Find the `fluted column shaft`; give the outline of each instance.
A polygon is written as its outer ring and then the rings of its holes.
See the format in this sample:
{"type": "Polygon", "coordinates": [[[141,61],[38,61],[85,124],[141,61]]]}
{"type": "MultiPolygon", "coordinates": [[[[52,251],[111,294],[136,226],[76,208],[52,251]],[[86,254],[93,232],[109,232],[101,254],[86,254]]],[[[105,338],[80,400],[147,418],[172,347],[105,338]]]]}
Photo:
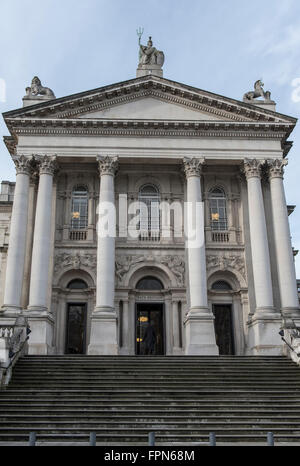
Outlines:
{"type": "Polygon", "coordinates": [[[206,260],[204,233],[204,218],[202,204],[201,184],[200,179],[202,167],[205,159],[184,159],[184,167],[187,180],[187,195],[186,218],[186,232],[187,234],[186,245],[188,257],[189,282],[190,302],[190,310],[194,312],[208,312],[207,295],[206,260]]]}
{"type": "Polygon", "coordinates": [[[114,206],[115,202],[114,185],[114,178],[117,167],[117,159],[108,157],[99,157],[100,185],[99,216],[97,233],[98,237],[97,256],[97,279],[96,302],[96,309],[101,310],[114,310],[115,279],[115,242],[116,220],[114,206]],[[103,228],[104,224],[100,217],[104,215],[107,216],[109,222],[107,235],[104,235],[103,228]]]}
{"type": "Polygon", "coordinates": [[[268,161],[271,198],[274,236],[279,284],[282,311],[284,315],[295,314],[299,316],[299,304],[296,283],[296,279],[291,240],[286,201],[283,182],[283,168],[287,161],[278,159],[268,161]]]}
{"type": "Polygon", "coordinates": [[[188,260],[189,288],[190,308],[184,323],[185,329],[185,354],[192,355],[214,355],[218,354],[218,348],[216,344],[214,325],[214,317],[208,308],[207,293],[206,264],[205,244],[204,235],[204,216],[202,200],[200,179],[204,158],[185,158],[183,162],[187,181],[187,202],[185,206],[185,225],[186,245],[188,260]]]}
{"type": "Polygon", "coordinates": [[[56,157],[51,157],[45,156],[39,159],[40,165],[40,174],[36,210],[34,234],[31,271],[30,289],[29,304],[28,308],[31,310],[47,310],[48,298],[48,291],[49,269],[51,240],[52,212],[52,201],[53,179],[54,172],[56,168],[56,157]]]}
{"type": "Polygon", "coordinates": [[[249,213],[250,235],[252,256],[252,260],[256,305],[256,314],[264,314],[274,312],[271,274],[269,250],[265,214],[264,206],[261,183],[261,168],[264,161],[246,159],[244,165],[244,169],[247,180],[248,192],[248,203],[249,213]]]}
{"type": "Polygon", "coordinates": [[[4,296],[4,303],[3,310],[21,310],[21,299],[24,271],[26,244],[26,239],[28,216],[28,208],[29,192],[30,176],[32,169],[33,157],[21,156],[15,160],[17,174],[10,228],[9,244],[7,262],[4,296]]]}
{"type": "Polygon", "coordinates": [[[98,160],[100,176],[100,191],[98,211],[97,238],[98,236],[97,249],[97,271],[96,294],[96,306],[92,315],[90,343],[88,349],[88,354],[118,354],[117,331],[117,315],[115,311],[114,294],[115,296],[115,245],[116,223],[115,203],[114,194],[114,178],[117,168],[117,158],[105,157],[99,156],[98,160]]]}

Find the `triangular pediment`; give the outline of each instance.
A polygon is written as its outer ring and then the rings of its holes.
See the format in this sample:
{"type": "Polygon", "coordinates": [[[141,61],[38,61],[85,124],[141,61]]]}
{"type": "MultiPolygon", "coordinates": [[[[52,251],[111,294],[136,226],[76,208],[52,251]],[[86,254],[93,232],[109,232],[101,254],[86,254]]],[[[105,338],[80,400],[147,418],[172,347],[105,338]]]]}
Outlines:
{"type": "Polygon", "coordinates": [[[102,119],[173,120],[207,121],[242,122],[254,122],[261,123],[265,122],[294,124],[297,119],[239,101],[232,99],[156,76],[145,76],[139,78],[68,96],[47,101],[5,113],[4,117],[7,122],[16,119],[29,119],[37,121],[41,119],[88,119],[102,119]]]}
{"type": "Polygon", "coordinates": [[[205,121],[210,120],[231,121],[230,117],[217,117],[213,114],[193,108],[183,104],[179,104],[172,102],[165,101],[155,96],[145,96],[147,97],[137,98],[130,102],[122,103],[118,105],[112,105],[94,112],[84,113],[79,115],[78,118],[83,119],[126,119],[149,120],[185,120],[190,121],[196,120],[205,121]]]}

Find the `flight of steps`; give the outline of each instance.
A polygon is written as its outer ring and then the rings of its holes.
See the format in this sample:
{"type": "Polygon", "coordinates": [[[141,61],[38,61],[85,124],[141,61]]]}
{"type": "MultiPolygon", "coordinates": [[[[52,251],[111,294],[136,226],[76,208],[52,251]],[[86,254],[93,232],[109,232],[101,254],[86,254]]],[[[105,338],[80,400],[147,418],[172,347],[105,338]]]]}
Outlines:
{"type": "Polygon", "coordinates": [[[64,356],[27,356],[20,358],[14,370],[11,382],[5,390],[0,390],[0,442],[26,442],[31,431],[36,432],[38,442],[87,442],[90,432],[96,432],[98,443],[114,445],[138,445],[147,444],[148,433],[155,430],[157,444],[207,442],[210,432],[215,432],[218,442],[266,442],[267,432],[272,431],[276,442],[292,442],[300,444],[300,368],[284,357],[192,356],[79,356],[68,355],[64,356]]]}

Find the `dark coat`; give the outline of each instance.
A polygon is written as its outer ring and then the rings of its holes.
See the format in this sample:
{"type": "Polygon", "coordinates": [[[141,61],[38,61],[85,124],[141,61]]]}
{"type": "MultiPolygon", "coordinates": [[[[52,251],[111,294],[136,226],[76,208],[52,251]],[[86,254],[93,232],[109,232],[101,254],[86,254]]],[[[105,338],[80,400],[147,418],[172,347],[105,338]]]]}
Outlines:
{"type": "Polygon", "coordinates": [[[150,324],[149,324],[146,329],[145,332],[143,339],[144,344],[145,343],[147,349],[151,350],[152,352],[154,349],[154,348],[156,341],[156,333],[154,327],[150,324]]]}

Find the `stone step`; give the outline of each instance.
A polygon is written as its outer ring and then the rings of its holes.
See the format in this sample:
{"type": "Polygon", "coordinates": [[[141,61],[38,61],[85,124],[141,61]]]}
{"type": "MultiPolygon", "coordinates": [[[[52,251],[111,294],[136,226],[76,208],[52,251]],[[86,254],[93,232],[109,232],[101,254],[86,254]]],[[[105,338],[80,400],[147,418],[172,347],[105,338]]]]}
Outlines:
{"type": "Polygon", "coordinates": [[[254,374],[248,373],[242,374],[238,373],[234,374],[230,373],[222,373],[218,374],[214,373],[201,373],[197,372],[193,373],[174,373],[174,371],[166,374],[162,373],[141,373],[131,372],[127,373],[119,372],[121,373],[115,372],[111,374],[102,372],[100,373],[88,373],[83,371],[59,373],[52,371],[32,373],[28,374],[28,371],[21,373],[16,371],[14,374],[14,381],[31,381],[33,384],[32,375],[39,376],[39,380],[67,381],[78,380],[100,380],[115,381],[117,380],[150,381],[154,379],[159,381],[167,378],[169,380],[182,382],[191,380],[200,381],[212,381],[216,380],[233,381],[248,381],[252,383],[254,381],[264,382],[268,383],[271,379],[283,383],[284,381],[299,383],[300,379],[300,374],[282,374],[282,372],[279,374],[254,374]]]}
{"type": "Polygon", "coordinates": [[[98,418],[99,416],[112,418],[115,417],[125,418],[155,416],[159,415],[161,418],[164,414],[168,418],[181,418],[186,419],[187,414],[192,417],[199,418],[207,417],[212,418],[251,418],[277,418],[282,419],[284,414],[284,419],[299,419],[300,409],[293,410],[293,414],[289,414],[288,408],[280,410],[275,407],[268,410],[264,408],[231,409],[225,408],[214,409],[192,408],[192,410],[176,408],[172,407],[168,409],[164,407],[148,409],[142,406],[138,409],[126,409],[123,406],[117,409],[110,407],[105,409],[87,408],[82,409],[79,405],[77,411],[74,407],[62,409],[58,407],[49,410],[50,405],[37,408],[29,406],[25,406],[20,414],[20,407],[16,408],[3,407],[0,411],[3,413],[0,418],[15,419],[31,416],[29,418],[44,418],[46,414],[48,418],[65,418],[77,416],[93,417],[98,418]]]}
{"type": "MultiPolygon", "coordinates": [[[[59,438],[65,435],[70,437],[87,436],[91,431],[95,432],[98,436],[103,436],[110,439],[114,436],[118,435],[124,442],[128,437],[139,438],[147,438],[149,431],[155,431],[157,437],[171,438],[175,441],[182,437],[193,438],[208,437],[213,427],[213,432],[219,436],[236,434],[241,436],[250,435],[263,435],[266,439],[267,434],[270,430],[270,426],[260,427],[262,426],[249,427],[221,426],[213,425],[213,426],[205,424],[197,429],[192,426],[185,425],[182,429],[176,427],[170,426],[161,427],[160,425],[154,424],[152,425],[140,427],[136,426],[130,427],[126,425],[118,427],[106,427],[92,426],[92,431],[90,426],[85,427],[80,425],[65,428],[51,427],[39,427],[35,426],[34,430],[37,436],[46,438],[50,436],[59,438]]],[[[6,437],[15,438],[17,436],[29,437],[29,433],[33,431],[32,426],[26,427],[0,427],[0,440],[6,437]]],[[[274,435],[288,438],[290,435],[297,435],[300,439],[300,429],[292,428],[277,427],[272,429],[274,435]]]]}
{"type": "MultiPolygon", "coordinates": [[[[166,429],[170,427],[177,429],[183,428],[192,429],[200,429],[204,426],[216,426],[221,429],[225,427],[227,430],[229,423],[227,420],[206,418],[198,419],[180,420],[142,417],[138,419],[125,419],[120,418],[116,419],[82,419],[78,418],[69,420],[57,420],[53,423],[51,419],[44,418],[43,420],[29,419],[29,422],[20,419],[14,420],[10,419],[6,420],[0,419],[0,432],[3,427],[8,430],[15,427],[20,428],[45,428],[54,429],[58,428],[63,429],[83,427],[87,428],[90,427],[105,428],[110,430],[117,428],[147,428],[155,426],[166,429]]],[[[230,426],[249,429],[264,428],[272,428],[276,430],[279,428],[283,428],[300,430],[299,421],[294,419],[287,420],[269,419],[262,419],[256,420],[245,418],[247,419],[230,419],[230,426]]]]}
{"type": "Polygon", "coordinates": [[[38,396],[61,396],[76,395],[81,397],[88,396],[93,396],[100,397],[105,395],[109,397],[124,393],[128,396],[162,396],[168,394],[179,397],[181,396],[186,397],[190,394],[198,394],[210,396],[220,395],[224,396],[251,396],[264,395],[279,398],[300,398],[300,390],[291,389],[286,391],[283,395],[273,388],[259,388],[255,390],[248,386],[244,389],[234,388],[227,388],[226,394],[221,386],[217,388],[205,387],[197,387],[193,388],[189,387],[175,387],[171,385],[170,387],[138,387],[124,389],[124,387],[110,386],[102,389],[101,394],[97,388],[60,388],[56,386],[55,388],[42,388],[38,387],[28,388],[9,388],[4,391],[0,392],[0,398],[3,396],[33,395],[38,396]]]}
{"type": "Polygon", "coordinates": [[[300,442],[300,370],[295,364],[283,357],[198,357],[174,356],[160,357],[78,356],[68,355],[64,356],[27,356],[20,359],[16,365],[10,385],[0,392],[0,442],[15,442],[28,441],[29,432],[36,431],[39,442],[86,442],[91,431],[96,431],[98,442],[114,444],[147,444],[148,431],[155,430],[157,442],[177,442],[182,443],[207,441],[210,432],[215,432],[219,442],[265,442],[268,430],[274,432],[276,441],[300,442]]]}
{"type": "MultiPolygon", "coordinates": [[[[71,380],[57,379],[49,377],[45,379],[41,378],[38,384],[39,388],[46,386],[50,388],[59,386],[61,388],[69,387],[73,389],[87,388],[114,387],[123,389],[127,387],[130,388],[133,386],[139,389],[153,385],[161,387],[174,387],[178,388],[187,386],[191,387],[208,388],[216,388],[220,386],[220,384],[229,388],[232,386],[238,389],[251,386],[252,389],[266,388],[270,385],[265,381],[233,380],[226,380],[222,378],[211,380],[207,379],[203,380],[199,379],[189,379],[187,380],[179,378],[174,380],[164,379],[149,379],[139,380],[128,378],[127,380],[123,379],[107,380],[103,379],[95,380],[85,380],[81,379],[77,380],[71,380]]],[[[10,385],[10,390],[18,387],[21,383],[24,388],[28,386],[34,388],[32,382],[29,380],[22,380],[22,378],[16,378],[10,385]]],[[[286,387],[286,383],[284,381],[272,380],[272,389],[281,389],[286,387]]],[[[295,389],[300,390],[300,382],[291,381],[289,384],[289,390],[295,389]]]]}
{"type": "Polygon", "coordinates": [[[173,411],[168,413],[159,411],[155,411],[141,412],[135,411],[131,413],[123,413],[119,411],[114,413],[110,412],[102,412],[88,413],[85,411],[70,412],[63,414],[59,410],[55,415],[51,409],[51,414],[47,411],[43,411],[38,414],[33,412],[19,414],[6,412],[1,415],[0,424],[6,423],[6,421],[22,423],[33,422],[48,422],[53,420],[72,422],[76,420],[86,422],[87,419],[96,422],[111,422],[128,421],[145,420],[155,422],[159,419],[160,422],[181,422],[185,423],[194,422],[227,421],[231,420],[236,422],[243,421],[249,421],[259,423],[269,422],[280,423],[287,423],[287,420],[299,424],[299,413],[296,415],[291,415],[284,412],[284,416],[272,413],[255,413],[241,414],[240,412],[232,414],[230,411],[219,413],[215,412],[211,413],[206,412],[185,412],[185,415],[173,411]],[[187,413],[190,418],[187,419],[187,413]]]}
{"type": "MultiPolygon", "coordinates": [[[[171,399],[160,400],[160,399],[154,400],[150,398],[137,400],[133,399],[124,399],[120,398],[111,400],[109,399],[86,401],[82,405],[82,399],[55,399],[55,406],[53,406],[53,399],[40,400],[27,398],[25,405],[22,397],[19,401],[13,398],[1,399],[1,407],[17,407],[21,408],[42,406],[47,407],[52,407],[59,406],[59,409],[75,406],[92,408],[110,405],[114,409],[120,408],[148,406],[146,407],[173,409],[176,407],[183,409],[194,409],[203,407],[216,408],[229,407],[230,409],[237,406],[236,401],[231,399],[225,400],[223,396],[222,398],[215,400],[197,400],[192,401],[183,399],[178,404],[177,400],[171,399]]],[[[300,402],[292,400],[290,401],[284,399],[281,401],[264,399],[252,400],[244,399],[239,399],[238,405],[251,409],[262,407],[267,407],[271,409],[279,408],[289,410],[300,409],[300,402]]]]}

